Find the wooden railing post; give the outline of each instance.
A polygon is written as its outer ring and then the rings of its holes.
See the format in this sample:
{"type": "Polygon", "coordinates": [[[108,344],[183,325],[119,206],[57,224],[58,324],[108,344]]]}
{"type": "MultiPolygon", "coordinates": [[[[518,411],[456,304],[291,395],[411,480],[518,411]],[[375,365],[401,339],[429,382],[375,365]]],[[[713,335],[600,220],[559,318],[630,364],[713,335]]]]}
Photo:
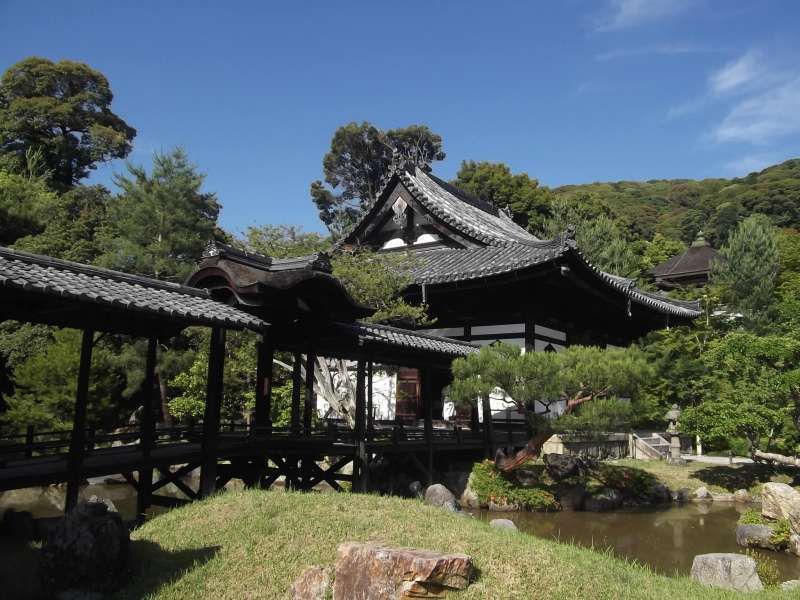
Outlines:
{"type": "Polygon", "coordinates": [[[68,462],[69,468],[66,493],[65,512],[69,512],[77,504],[79,487],[82,482],[82,468],[85,451],[86,435],[86,419],[88,396],[88,390],[91,367],[92,352],[94,343],[94,331],[90,329],[85,329],[82,334],[81,351],[75,404],[68,462]]]}

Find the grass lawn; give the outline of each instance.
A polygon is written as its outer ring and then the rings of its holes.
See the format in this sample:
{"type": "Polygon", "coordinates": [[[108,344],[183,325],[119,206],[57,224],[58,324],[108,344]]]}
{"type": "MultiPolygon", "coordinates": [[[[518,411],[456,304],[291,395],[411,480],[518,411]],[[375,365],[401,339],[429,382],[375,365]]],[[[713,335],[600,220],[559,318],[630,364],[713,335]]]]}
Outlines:
{"type": "MultiPolygon", "coordinates": [[[[477,580],[466,590],[450,595],[454,598],[564,598],[584,599],[603,598],[736,598],[745,596],[702,587],[685,578],[668,578],[605,554],[511,532],[495,530],[478,520],[459,517],[412,500],[367,495],[299,493],[276,491],[241,491],[224,493],[210,500],[198,502],[157,517],[133,533],[133,571],[130,584],[115,597],[119,598],[197,599],[202,598],[283,598],[292,580],[308,565],[334,563],[336,545],[346,540],[369,541],[471,554],[478,570],[477,580]]],[[[746,596],[750,598],[777,598],[786,596],[776,590],[746,596]]]]}
{"type": "Polygon", "coordinates": [[[632,459],[624,459],[607,462],[622,466],[641,469],[651,473],[673,490],[687,488],[691,491],[703,485],[713,492],[732,492],[738,489],[747,489],[755,495],[759,495],[763,484],[771,481],[791,484],[797,470],[779,468],[757,463],[749,464],[715,465],[691,462],[685,465],[671,465],[661,461],[648,461],[632,459]]]}

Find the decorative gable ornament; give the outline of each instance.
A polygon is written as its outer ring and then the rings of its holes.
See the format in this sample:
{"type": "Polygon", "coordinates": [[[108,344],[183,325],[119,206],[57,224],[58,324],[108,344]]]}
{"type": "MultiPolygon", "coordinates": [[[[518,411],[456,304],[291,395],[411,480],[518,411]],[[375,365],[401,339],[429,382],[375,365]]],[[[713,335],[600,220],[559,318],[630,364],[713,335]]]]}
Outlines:
{"type": "Polygon", "coordinates": [[[392,206],[392,209],[394,213],[393,220],[399,227],[404,228],[407,223],[407,212],[408,206],[404,199],[399,197],[392,206]]]}

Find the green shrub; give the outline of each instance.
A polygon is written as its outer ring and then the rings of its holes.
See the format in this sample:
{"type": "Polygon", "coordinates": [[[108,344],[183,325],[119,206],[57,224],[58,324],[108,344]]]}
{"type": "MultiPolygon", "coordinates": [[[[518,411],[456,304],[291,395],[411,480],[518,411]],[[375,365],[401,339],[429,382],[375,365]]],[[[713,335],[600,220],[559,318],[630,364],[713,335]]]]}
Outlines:
{"type": "Polygon", "coordinates": [[[659,481],[654,475],[641,469],[631,468],[605,464],[601,464],[593,475],[604,487],[615,489],[627,497],[644,497],[648,495],[650,491],[659,481]]]}
{"type": "Polygon", "coordinates": [[[773,533],[770,539],[771,542],[781,549],[787,548],[789,544],[789,539],[792,532],[789,523],[787,519],[780,519],[772,526],[773,530],[773,533]]]}
{"type": "Polygon", "coordinates": [[[775,587],[779,585],[781,578],[777,563],[775,559],[753,549],[747,549],[744,553],[755,560],[757,573],[762,583],[766,587],[775,587]]]}
{"type": "Polygon", "coordinates": [[[759,510],[751,509],[747,509],[739,516],[738,524],[745,525],[759,525],[768,524],[764,518],[761,514],[759,510]]]}
{"type": "Polygon", "coordinates": [[[541,487],[522,488],[506,474],[496,468],[493,462],[488,459],[473,466],[470,486],[482,504],[493,502],[497,504],[514,504],[524,509],[538,511],[556,510],[560,507],[553,494],[541,487]]]}

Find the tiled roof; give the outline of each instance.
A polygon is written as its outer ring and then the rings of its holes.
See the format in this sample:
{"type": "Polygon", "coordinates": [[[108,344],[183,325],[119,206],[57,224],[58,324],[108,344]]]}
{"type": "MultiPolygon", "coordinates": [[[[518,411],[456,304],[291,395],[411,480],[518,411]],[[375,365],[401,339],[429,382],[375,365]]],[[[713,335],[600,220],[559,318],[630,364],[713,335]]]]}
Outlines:
{"type": "Polygon", "coordinates": [[[249,252],[220,242],[211,242],[203,253],[203,257],[221,256],[245,264],[249,264],[267,272],[303,269],[316,270],[327,273],[332,273],[332,268],[328,254],[323,252],[308,255],[284,258],[276,258],[253,252],[249,252]]]}
{"type": "Polygon", "coordinates": [[[690,247],[687,251],[680,255],[673,257],[662,263],[656,266],[650,271],[654,277],[666,279],[676,277],[699,274],[708,274],[711,269],[711,264],[718,254],[716,250],[707,245],[690,247]]]}
{"type": "Polygon", "coordinates": [[[31,293],[68,299],[134,313],[148,313],[153,317],[179,320],[184,323],[211,325],[233,328],[249,328],[257,331],[267,326],[263,321],[239,309],[213,300],[206,291],[154,279],[18,251],[0,247],[0,288],[20,290],[31,293]]]}
{"type": "Polygon", "coordinates": [[[574,241],[565,233],[555,239],[524,244],[518,243],[497,247],[490,246],[470,249],[434,249],[417,252],[418,261],[412,275],[416,284],[439,284],[477,279],[508,273],[544,264],[569,254],[575,258],[603,285],[607,286],[628,297],[631,301],[648,307],[662,313],[694,319],[701,314],[699,303],[675,300],[636,288],[634,281],[604,272],[597,268],[578,251],[574,241]]]}
{"type": "Polygon", "coordinates": [[[509,215],[491,204],[471,196],[419,168],[414,168],[413,172],[405,169],[398,171],[399,177],[418,201],[436,216],[467,235],[489,245],[501,245],[517,242],[536,242],[537,238],[515,223],[509,215]]]}
{"type": "Polygon", "coordinates": [[[470,343],[431,335],[383,325],[359,322],[353,323],[336,323],[337,329],[348,334],[357,336],[360,345],[371,344],[401,348],[419,351],[425,351],[453,357],[465,356],[478,351],[479,347],[470,343]]]}

